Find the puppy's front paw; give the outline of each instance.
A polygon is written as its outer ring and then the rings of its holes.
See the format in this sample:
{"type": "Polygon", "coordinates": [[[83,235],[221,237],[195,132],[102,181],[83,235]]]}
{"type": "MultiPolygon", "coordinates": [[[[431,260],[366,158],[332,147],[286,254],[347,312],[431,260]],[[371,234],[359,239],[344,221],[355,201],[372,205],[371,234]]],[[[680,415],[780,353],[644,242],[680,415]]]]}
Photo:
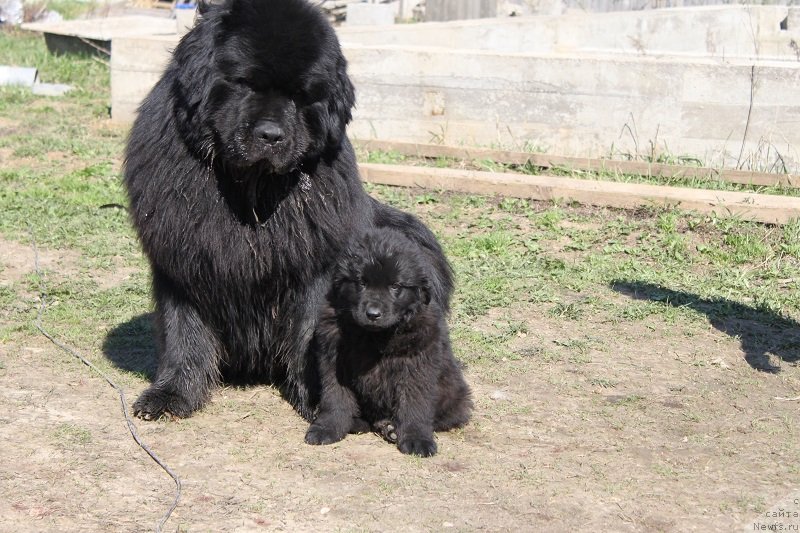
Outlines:
{"type": "Polygon", "coordinates": [[[138,417],[144,420],[156,420],[164,416],[172,416],[180,418],[184,418],[190,416],[193,410],[189,401],[182,397],[152,386],[141,394],[133,405],[133,414],[138,417]]]}
{"type": "Polygon", "coordinates": [[[340,441],[344,438],[345,434],[333,428],[319,424],[315,422],[309,428],[305,436],[305,443],[312,445],[325,445],[334,443],[340,441]]]}
{"type": "Polygon", "coordinates": [[[423,457],[429,457],[435,455],[437,451],[437,447],[436,443],[432,438],[420,437],[413,437],[409,438],[402,438],[398,443],[398,448],[401,452],[401,453],[423,457]]]}
{"type": "Polygon", "coordinates": [[[384,419],[373,423],[373,430],[381,436],[388,442],[393,444],[397,443],[397,436],[396,427],[392,421],[387,419],[384,419]]]}

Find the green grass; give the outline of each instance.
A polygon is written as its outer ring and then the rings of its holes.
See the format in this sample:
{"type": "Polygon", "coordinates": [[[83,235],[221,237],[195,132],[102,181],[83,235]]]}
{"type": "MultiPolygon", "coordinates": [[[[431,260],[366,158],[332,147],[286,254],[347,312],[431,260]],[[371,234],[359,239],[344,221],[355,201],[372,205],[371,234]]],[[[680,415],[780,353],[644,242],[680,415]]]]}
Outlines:
{"type": "MultiPolygon", "coordinates": [[[[666,324],[678,336],[689,338],[730,317],[766,325],[800,327],[800,221],[775,228],[728,217],[707,216],[670,209],[594,209],[517,199],[485,197],[369,185],[368,190],[383,201],[419,215],[439,237],[456,271],[457,287],[451,320],[454,348],[463,361],[484,368],[488,379],[499,379],[524,357],[588,367],[603,346],[580,331],[588,324],[666,324]],[[541,345],[536,324],[567,324],[575,333],[541,345]]],[[[45,323],[54,333],[79,346],[97,348],[114,329],[120,332],[114,343],[149,334],[139,317],[150,310],[148,272],[124,209],[105,206],[127,203],[121,186],[120,167],[126,131],[108,125],[108,67],[87,57],[54,57],[47,54],[41,37],[0,31],[0,64],[36,65],[46,81],[75,84],[77,90],[64,98],[47,99],[16,88],[0,89],[0,238],[28,247],[32,233],[43,252],[61,252],[65,260],[49,264],[43,272],[50,298],[45,323]],[[98,280],[113,278],[122,266],[133,270],[132,276],[103,285],[98,280]]],[[[35,276],[15,276],[1,264],[0,305],[0,343],[37,334],[31,325],[36,313],[40,279],[35,276]]],[[[400,154],[369,154],[370,162],[409,163],[400,154]]],[[[591,385],[612,388],[615,382],[598,376],[591,385]]],[[[433,164],[450,166],[454,162],[441,159],[433,164]]]]}

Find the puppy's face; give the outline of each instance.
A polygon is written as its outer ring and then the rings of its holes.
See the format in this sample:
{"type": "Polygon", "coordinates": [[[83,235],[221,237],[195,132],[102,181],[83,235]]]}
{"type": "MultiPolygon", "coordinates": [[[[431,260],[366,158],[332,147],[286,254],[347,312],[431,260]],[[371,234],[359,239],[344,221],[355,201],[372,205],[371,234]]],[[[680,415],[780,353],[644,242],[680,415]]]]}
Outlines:
{"type": "Polygon", "coordinates": [[[270,2],[258,1],[231,1],[204,15],[200,22],[213,27],[214,56],[209,68],[213,74],[202,113],[212,134],[216,154],[231,166],[265,169],[268,173],[283,174],[296,168],[306,159],[320,155],[326,148],[340,144],[354,104],[354,91],[346,72],[346,64],[335,35],[328,22],[315,7],[305,0],[274,0],[270,2]]]}
{"type": "Polygon", "coordinates": [[[421,307],[430,303],[429,289],[418,250],[394,231],[371,234],[349,250],[341,264],[334,283],[334,300],[339,312],[349,316],[356,325],[367,330],[382,330],[391,328],[413,317],[421,307]]]}

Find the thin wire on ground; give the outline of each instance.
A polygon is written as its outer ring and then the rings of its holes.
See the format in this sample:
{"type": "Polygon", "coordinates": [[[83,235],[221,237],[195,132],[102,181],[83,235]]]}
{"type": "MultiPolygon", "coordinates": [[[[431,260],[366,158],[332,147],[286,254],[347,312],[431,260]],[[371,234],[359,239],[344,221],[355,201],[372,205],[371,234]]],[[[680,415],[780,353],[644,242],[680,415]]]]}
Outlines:
{"type": "Polygon", "coordinates": [[[53,336],[42,326],[41,319],[46,308],[47,290],[43,275],[40,270],[38,249],[32,229],[28,227],[34,252],[35,270],[39,280],[40,292],[39,297],[41,301],[34,324],[41,334],[58,347],[75,357],[105,380],[119,395],[123,414],[131,435],[136,443],[141,448],[174,480],[176,488],[175,497],[171,506],[156,525],[156,532],[160,533],[163,527],[179,503],[182,489],[180,479],[176,473],[158,457],[140,437],[136,427],[129,413],[128,404],[124,390],[120,387],[106,374],[74,349],[62,343],[53,336]]]}

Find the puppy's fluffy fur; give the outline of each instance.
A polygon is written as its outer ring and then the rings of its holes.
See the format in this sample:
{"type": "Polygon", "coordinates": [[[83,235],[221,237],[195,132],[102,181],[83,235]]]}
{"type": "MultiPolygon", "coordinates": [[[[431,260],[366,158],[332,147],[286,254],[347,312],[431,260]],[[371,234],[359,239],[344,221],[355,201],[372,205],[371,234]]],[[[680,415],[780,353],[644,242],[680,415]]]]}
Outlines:
{"type": "Polygon", "coordinates": [[[327,304],[323,309],[316,337],[317,352],[322,388],[320,407],[316,418],[307,432],[306,441],[311,444],[327,444],[341,440],[349,432],[359,432],[371,427],[393,441],[403,453],[430,457],[438,450],[432,432],[463,426],[468,421],[472,408],[469,389],[451,349],[444,308],[431,296],[432,265],[419,246],[397,231],[386,228],[368,232],[349,247],[339,263],[327,304]]]}

